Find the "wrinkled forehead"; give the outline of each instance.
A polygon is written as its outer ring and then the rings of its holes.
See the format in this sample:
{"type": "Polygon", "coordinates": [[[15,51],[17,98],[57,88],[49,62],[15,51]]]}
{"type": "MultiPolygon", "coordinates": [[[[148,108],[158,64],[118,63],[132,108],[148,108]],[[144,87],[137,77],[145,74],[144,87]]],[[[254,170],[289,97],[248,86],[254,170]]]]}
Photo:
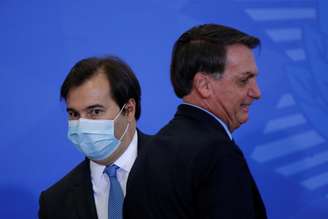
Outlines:
{"type": "Polygon", "coordinates": [[[241,44],[236,44],[227,47],[226,60],[226,66],[225,70],[227,71],[231,71],[243,74],[247,73],[258,74],[258,70],[253,52],[253,50],[241,44]]]}

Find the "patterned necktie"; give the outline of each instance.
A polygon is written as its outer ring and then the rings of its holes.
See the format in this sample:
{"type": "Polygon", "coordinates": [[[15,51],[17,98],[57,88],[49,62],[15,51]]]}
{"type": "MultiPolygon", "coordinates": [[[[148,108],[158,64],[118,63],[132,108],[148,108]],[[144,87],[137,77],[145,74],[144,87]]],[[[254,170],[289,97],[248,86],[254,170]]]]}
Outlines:
{"type": "Polygon", "coordinates": [[[122,219],[122,214],[123,200],[124,198],[122,190],[117,178],[116,174],[119,167],[113,164],[114,165],[108,166],[106,167],[105,171],[109,177],[110,183],[110,187],[108,205],[108,219],[122,219]]]}

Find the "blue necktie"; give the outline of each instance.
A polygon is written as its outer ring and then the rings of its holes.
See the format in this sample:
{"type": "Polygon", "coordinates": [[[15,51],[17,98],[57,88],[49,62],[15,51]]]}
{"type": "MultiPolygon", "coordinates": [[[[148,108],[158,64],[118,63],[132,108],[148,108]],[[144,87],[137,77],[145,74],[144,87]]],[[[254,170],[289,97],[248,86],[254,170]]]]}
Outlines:
{"type": "Polygon", "coordinates": [[[108,218],[111,219],[122,219],[123,216],[122,212],[123,202],[124,197],[123,194],[121,187],[117,179],[116,173],[119,168],[119,167],[113,164],[114,165],[108,166],[106,167],[105,171],[109,177],[110,183],[110,187],[108,205],[108,218]]]}

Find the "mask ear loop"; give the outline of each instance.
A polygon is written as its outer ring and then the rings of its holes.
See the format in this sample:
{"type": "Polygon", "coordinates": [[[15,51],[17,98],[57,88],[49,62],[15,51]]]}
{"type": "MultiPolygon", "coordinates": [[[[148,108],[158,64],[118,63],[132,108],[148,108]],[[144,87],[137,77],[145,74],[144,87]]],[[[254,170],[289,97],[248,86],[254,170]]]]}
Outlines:
{"type": "MultiPolygon", "coordinates": [[[[130,125],[130,122],[128,122],[127,126],[124,131],[124,132],[121,136],[119,140],[120,142],[122,140],[127,132],[130,125]]],[[[119,117],[126,105],[125,103],[122,108],[119,112],[114,119],[114,121],[119,117]]]]}
{"type": "Polygon", "coordinates": [[[125,107],[126,105],[125,103],[119,112],[115,117],[113,120],[115,121],[120,115],[125,107]]]}
{"type": "Polygon", "coordinates": [[[119,140],[121,141],[124,137],[128,130],[130,125],[130,122],[128,122],[127,126],[124,132],[120,138],[119,140]]]}

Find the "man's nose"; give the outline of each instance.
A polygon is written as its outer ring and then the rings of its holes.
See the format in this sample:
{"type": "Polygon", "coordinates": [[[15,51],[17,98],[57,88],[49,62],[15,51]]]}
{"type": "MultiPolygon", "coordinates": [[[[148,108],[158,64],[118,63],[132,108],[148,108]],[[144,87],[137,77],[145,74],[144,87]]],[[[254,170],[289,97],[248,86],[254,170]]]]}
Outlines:
{"type": "Polygon", "coordinates": [[[255,99],[260,99],[261,95],[261,91],[256,81],[255,80],[253,84],[252,82],[252,85],[249,90],[249,96],[250,96],[255,99]]]}

